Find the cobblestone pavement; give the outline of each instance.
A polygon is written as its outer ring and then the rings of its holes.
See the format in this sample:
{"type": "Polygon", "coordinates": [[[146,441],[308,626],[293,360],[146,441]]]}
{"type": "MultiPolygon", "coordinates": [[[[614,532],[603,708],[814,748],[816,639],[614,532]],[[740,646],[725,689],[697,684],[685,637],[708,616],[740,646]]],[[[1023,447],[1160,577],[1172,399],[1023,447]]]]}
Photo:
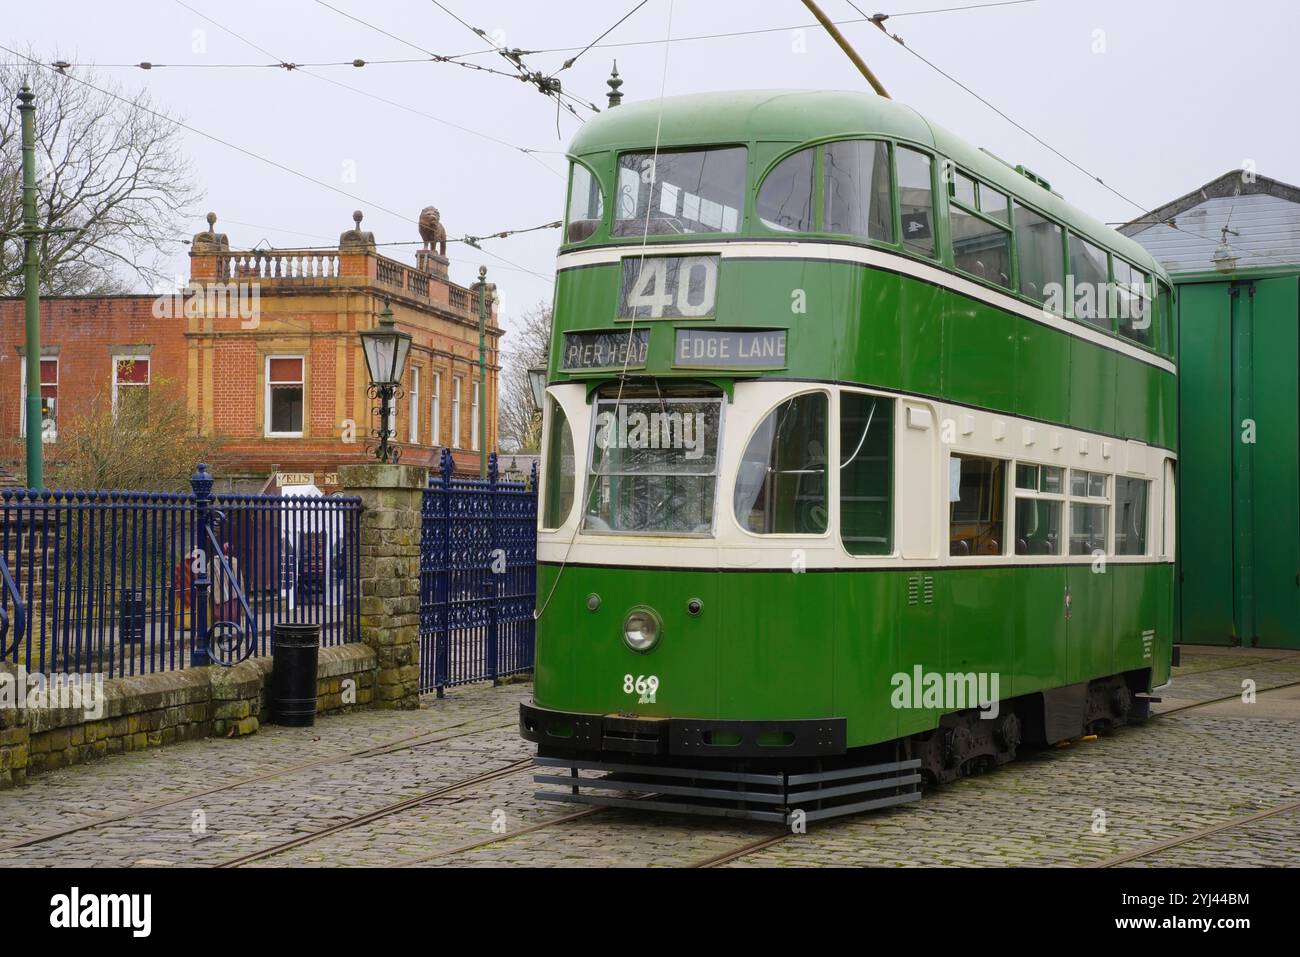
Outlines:
{"type": "MultiPolygon", "coordinates": [[[[37,776],[25,787],[0,793],[0,866],[213,865],[265,849],[431,790],[500,770],[502,774],[360,826],[344,829],[254,862],[255,866],[419,865],[664,866],[692,864],[786,832],[774,826],[608,809],[592,811],[537,801],[527,763],[532,749],[516,735],[517,705],[530,686],[459,688],[413,712],[368,712],[322,719],[311,730],[267,726],[248,739],[213,739],[117,757],[37,776]],[[25,847],[12,845],[59,829],[94,825],[25,847]],[[514,832],[568,818],[521,835],[514,832]],[[352,752],[392,746],[360,757],[352,752]]],[[[940,788],[907,807],[820,824],[727,864],[731,866],[1091,865],[1300,799],[1300,687],[1262,693],[1256,703],[1229,702],[1182,711],[1095,741],[1033,753],[995,772],[940,788]]],[[[1300,811],[1290,811],[1202,837],[1123,864],[1131,866],[1300,865],[1300,811]]],[[[1240,693],[1247,678],[1263,689],[1300,681],[1300,653],[1207,649],[1189,652],[1157,711],[1240,693]]]]}

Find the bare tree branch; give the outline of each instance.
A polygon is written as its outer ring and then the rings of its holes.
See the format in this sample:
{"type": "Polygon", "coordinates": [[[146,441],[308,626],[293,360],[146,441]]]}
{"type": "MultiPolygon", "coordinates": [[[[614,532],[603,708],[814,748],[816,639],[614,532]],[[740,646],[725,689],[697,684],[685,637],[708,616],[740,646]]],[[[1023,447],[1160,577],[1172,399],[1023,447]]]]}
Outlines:
{"type": "Polygon", "coordinates": [[[23,244],[17,233],[22,221],[21,124],[16,95],[26,81],[36,94],[38,216],[42,228],[72,230],[42,235],[40,240],[41,292],[48,295],[85,295],[127,291],[131,284],[164,282],[163,264],[201,196],[182,151],[179,128],[160,115],[145,91],[129,94],[112,81],[82,73],[82,78],[128,102],[25,62],[0,64],[0,198],[0,286],[0,295],[16,295],[22,291],[23,244]]]}
{"type": "Polygon", "coordinates": [[[498,431],[501,448],[508,452],[537,452],[540,440],[540,412],[534,401],[527,373],[528,368],[545,365],[549,354],[552,317],[551,308],[540,301],[537,306],[525,313],[513,324],[507,341],[514,345],[506,352],[499,399],[498,431]]]}

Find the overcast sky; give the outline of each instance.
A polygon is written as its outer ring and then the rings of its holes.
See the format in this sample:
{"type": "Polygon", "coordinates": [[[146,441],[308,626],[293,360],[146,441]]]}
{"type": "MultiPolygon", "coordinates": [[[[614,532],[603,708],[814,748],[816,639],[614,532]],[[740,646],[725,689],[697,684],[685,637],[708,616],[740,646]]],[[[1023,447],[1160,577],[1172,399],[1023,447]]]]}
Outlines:
{"type": "MultiPolygon", "coordinates": [[[[245,38],[240,40],[173,0],[2,0],[4,45],[35,48],[44,58],[96,63],[98,74],[150,90],[157,103],[199,129],[361,198],[351,199],[188,131],[183,137],[205,197],[187,234],[203,228],[202,215],[211,208],[235,247],[333,244],[358,206],[380,242],[419,239],[413,220],[423,206],[437,205],[451,237],[533,226],[562,216],[564,149],[581,122],[567,113],[557,118],[553,102],[519,80],[437,63],[271,69],[197,68],[204,64],[265,63],[269,57],[299,63],[426,57],[423,52],[310,0],[185,0],[186,4],[245,38]],[[178,66],[145,71],[108,66],[144,60],[178,66]],[[493,139],[540,152],[531,157],[493,139]]],[[[1251,160],[1264,175],[1300,184],[1300,130],[1293,107],[1300,3],[1282,0],[1045,0],[967,11],[904,15],[974,0],[873,0],[857,3],[866,14],[889,12],[887,26],[915,50],[1132,201],[1151,209],[1251,160]]],[[[722,89],[769,88],[866,89],[865,81],[818,27],[795,32],[813,21],[799,0],[650,0],[561,76],[567,91],[603,106],[611,59],[617,58],[627,100],[722,89]],[[679,39],[757,29],[773,32],[713,39],[679,39]]],[[[894,97],[975,144],[1039,172],[1069,201],[1108,223],[1131,219],[1141,211],[1072,167],[865,22],[841,27],[894,97]]],[[[442,0],[445,7],[509,45],[535,51],[584,46],[636,5],[636,1],[442,0]]],[[[450,246],[453,279],[467,284],[484,263],[499,286],[504,321],[549,297],[558,230],[551,230],[483,244],[503,259],[460,245],[450,246]]],[[[488,49],[481,40],[429,0],[329,0],[329,4],[425,50],[446,56],[488,49]]],[[[525,58],[531,67],[552,73],[574,52],[540,52],[525,58]]],[[[862,17],[846,0],[821,0],[836,21],[862,17]]],[[[468,61],[508,69],[491,50],[468,61]]],[[[413,263],[414,247],[389,247],[385,253],[413,263]]],[[[176,245],[175,270],[187,273],[186,246],[176,245]]]]}

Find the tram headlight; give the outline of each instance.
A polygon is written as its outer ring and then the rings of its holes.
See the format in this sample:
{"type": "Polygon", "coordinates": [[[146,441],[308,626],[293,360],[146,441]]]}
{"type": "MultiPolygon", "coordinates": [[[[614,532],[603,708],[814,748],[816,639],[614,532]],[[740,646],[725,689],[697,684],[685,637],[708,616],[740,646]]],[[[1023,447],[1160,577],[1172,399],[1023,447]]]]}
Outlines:
{"type": "Polygon", "coordinates": [[[646,653],[656,645],[662,632],[662,623],[657,613],[646,607],[636,607],[629,612],[624,621],[624,639],[629,648],[638,653],[646,653]]]}

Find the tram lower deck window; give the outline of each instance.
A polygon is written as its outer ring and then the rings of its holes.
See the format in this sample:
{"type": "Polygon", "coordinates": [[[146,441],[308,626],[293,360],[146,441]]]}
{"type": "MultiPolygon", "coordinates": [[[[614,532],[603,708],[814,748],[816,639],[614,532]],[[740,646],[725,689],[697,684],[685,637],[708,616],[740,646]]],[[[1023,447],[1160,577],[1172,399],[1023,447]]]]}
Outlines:
{"type": "Polygon", "coordinates": [[[828,528],[827,461],[828,402],[825,393],[809,393],[792,398],[780,404],[763,420],[745,448],[736,481],[733,504],[736,520],[744,530],[757,534],[823,534],[828,528]]]}
{"type": "Polygon", "coordinates": [[[1004,480],[1005,462],[993,459],[954,455],[950,460],[950,555],[957,556],[1002,554],[1004,523],[1004,480]]]}
{"type": "Polygon", "coordinates": [[[721,398],[655,395],[599,397],[595,402],[584,532],[602,534],[712,535],[722,413],[721,398]]]}

